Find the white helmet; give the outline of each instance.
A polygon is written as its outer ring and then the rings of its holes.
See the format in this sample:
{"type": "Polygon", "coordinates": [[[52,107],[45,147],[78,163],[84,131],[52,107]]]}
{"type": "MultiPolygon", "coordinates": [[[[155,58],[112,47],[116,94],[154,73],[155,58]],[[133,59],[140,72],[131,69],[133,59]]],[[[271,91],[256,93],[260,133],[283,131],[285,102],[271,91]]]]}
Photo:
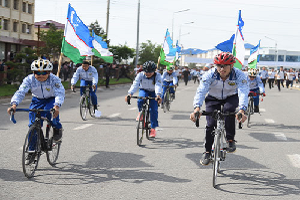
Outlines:
{"type": "Polygon", "coordinates": [[[49,60],[45,59],[37,59],[39,60],[34,60],[31,65],[31,70],[34,71],[52,71],[53,67],[53,66],[49,60]]]}

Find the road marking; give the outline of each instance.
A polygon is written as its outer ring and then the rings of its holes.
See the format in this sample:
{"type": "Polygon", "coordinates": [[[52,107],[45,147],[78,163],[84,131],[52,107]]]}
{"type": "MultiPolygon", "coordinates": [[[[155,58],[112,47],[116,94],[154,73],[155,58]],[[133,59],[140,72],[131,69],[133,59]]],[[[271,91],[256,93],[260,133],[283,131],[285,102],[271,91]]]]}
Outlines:
{"type": "Polygon", "coordinates": [[[266,112],[266,109],[262,108],[258,109],[261,111],[259,112],[266,112]]]}
{"type": "Polygon", "coordinates": [[[136,107],[132,107],[132,108],[127,109],[129,110],[136,110],[138,108],[136,107]]]}
{"type": "Polygon", "coordinates": [[[85,124],[83,125],[73,129],[74,130],[79,130],[84,129],[88,127],[94,125],[92,124],[85,124]]]}
{"type": "Polygon", "coordinates": [[[285,134],[278,132],[279,133],[274,133],[275,137],[280,140],[287,140],[286,136],[285,135],[285,134]]]}
{"type": "Polygon", "coordinates": [[[113,114],[108,116],[108,118],[113,118],[118,116],[122,113],[115,113],[113,114]]]}
{"type": "Polygon", "coordinates": [[[265,119],[265,122],[268,123],[275,123],[275,121],[271,119],[265,119]]]}
{"type": "Polygon", "coordinates": [[[300,168],[300,155],[298,154],[295,154],[291,155],[287,155],[289,158],[293,166],[297,168],[300,168]]]}

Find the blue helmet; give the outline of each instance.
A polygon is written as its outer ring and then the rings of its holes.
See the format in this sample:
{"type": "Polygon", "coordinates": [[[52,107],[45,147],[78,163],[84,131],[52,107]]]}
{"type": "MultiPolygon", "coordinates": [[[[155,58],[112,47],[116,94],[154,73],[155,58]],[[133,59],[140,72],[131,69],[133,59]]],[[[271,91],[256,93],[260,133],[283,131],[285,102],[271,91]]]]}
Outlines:
{"type": "Polygon", "coordinates": [[[151,61],[146,61],[143,65],[143,71],[150,73],[151,72],[155,72],[156,68],[156,66],[155,62],[151,61]]]}

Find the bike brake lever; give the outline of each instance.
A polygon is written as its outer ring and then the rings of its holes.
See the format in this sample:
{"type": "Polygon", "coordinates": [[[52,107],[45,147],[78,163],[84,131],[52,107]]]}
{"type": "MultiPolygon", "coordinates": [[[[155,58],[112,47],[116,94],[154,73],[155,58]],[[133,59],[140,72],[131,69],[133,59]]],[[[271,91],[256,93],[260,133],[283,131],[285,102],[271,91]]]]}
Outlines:
{"type": "Polygon", "coordinates": [[[197,129],[199,126],[199,117],[200,113],[198,112],[195,113],[196,122],[195,122],[197,129]]]}
{"type": "Polygon", "coordinates": [[[130,100],[131,99],[129,95],[127,97],[127,101],[128,105],[131,105],[130,100]]]}
{"type": "Polygon", "coordinates": [[[12,121],[15,125],[16,123],[16,121],[14,117],[13,110],[12,108],[10,111],[10,121],[12,121]]]}

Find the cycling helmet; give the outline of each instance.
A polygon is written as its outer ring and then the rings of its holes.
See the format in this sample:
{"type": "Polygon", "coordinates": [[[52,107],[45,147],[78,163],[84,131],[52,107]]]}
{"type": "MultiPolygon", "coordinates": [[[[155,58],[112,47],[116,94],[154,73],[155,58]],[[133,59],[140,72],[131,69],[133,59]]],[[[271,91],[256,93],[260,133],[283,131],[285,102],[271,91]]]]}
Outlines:
{"type": "Polygon", "coordinates": [[[166,69],[169,71],[174,69],[172,65],[171,66],[167,66],[166,69]]]}
{"type": "Polygon", "coordinates": [[[219,53],[219,54],[215,56],[214,60],[214,64],[226,65],[230,65],[235,63],[235,61],[236,63],[235,58],[231,53],[227,52],[223,52],[219,53]]]}
{"type": "Polygon", "coordinates": [[[53,66],[49,60],[45,59],[37,59],[39,60],[34,60],[31,65],[31,70],[34,71],[51,71],[53,68],[53,66]]]}
{"type": "Polygon", "coordinates": [[[143,65],[143,71],[146,72],[150,73],[151,72],[155,72],[156,68],[156,66],[155,62],[151,61],[146,61],[143,65]]]}
{"type": "Polygon", "coordinates": [[[253,76],[253,77],[257,76],[257,70],[253,68],[251,68],[248,72],[248,76],[253,76]]]}

